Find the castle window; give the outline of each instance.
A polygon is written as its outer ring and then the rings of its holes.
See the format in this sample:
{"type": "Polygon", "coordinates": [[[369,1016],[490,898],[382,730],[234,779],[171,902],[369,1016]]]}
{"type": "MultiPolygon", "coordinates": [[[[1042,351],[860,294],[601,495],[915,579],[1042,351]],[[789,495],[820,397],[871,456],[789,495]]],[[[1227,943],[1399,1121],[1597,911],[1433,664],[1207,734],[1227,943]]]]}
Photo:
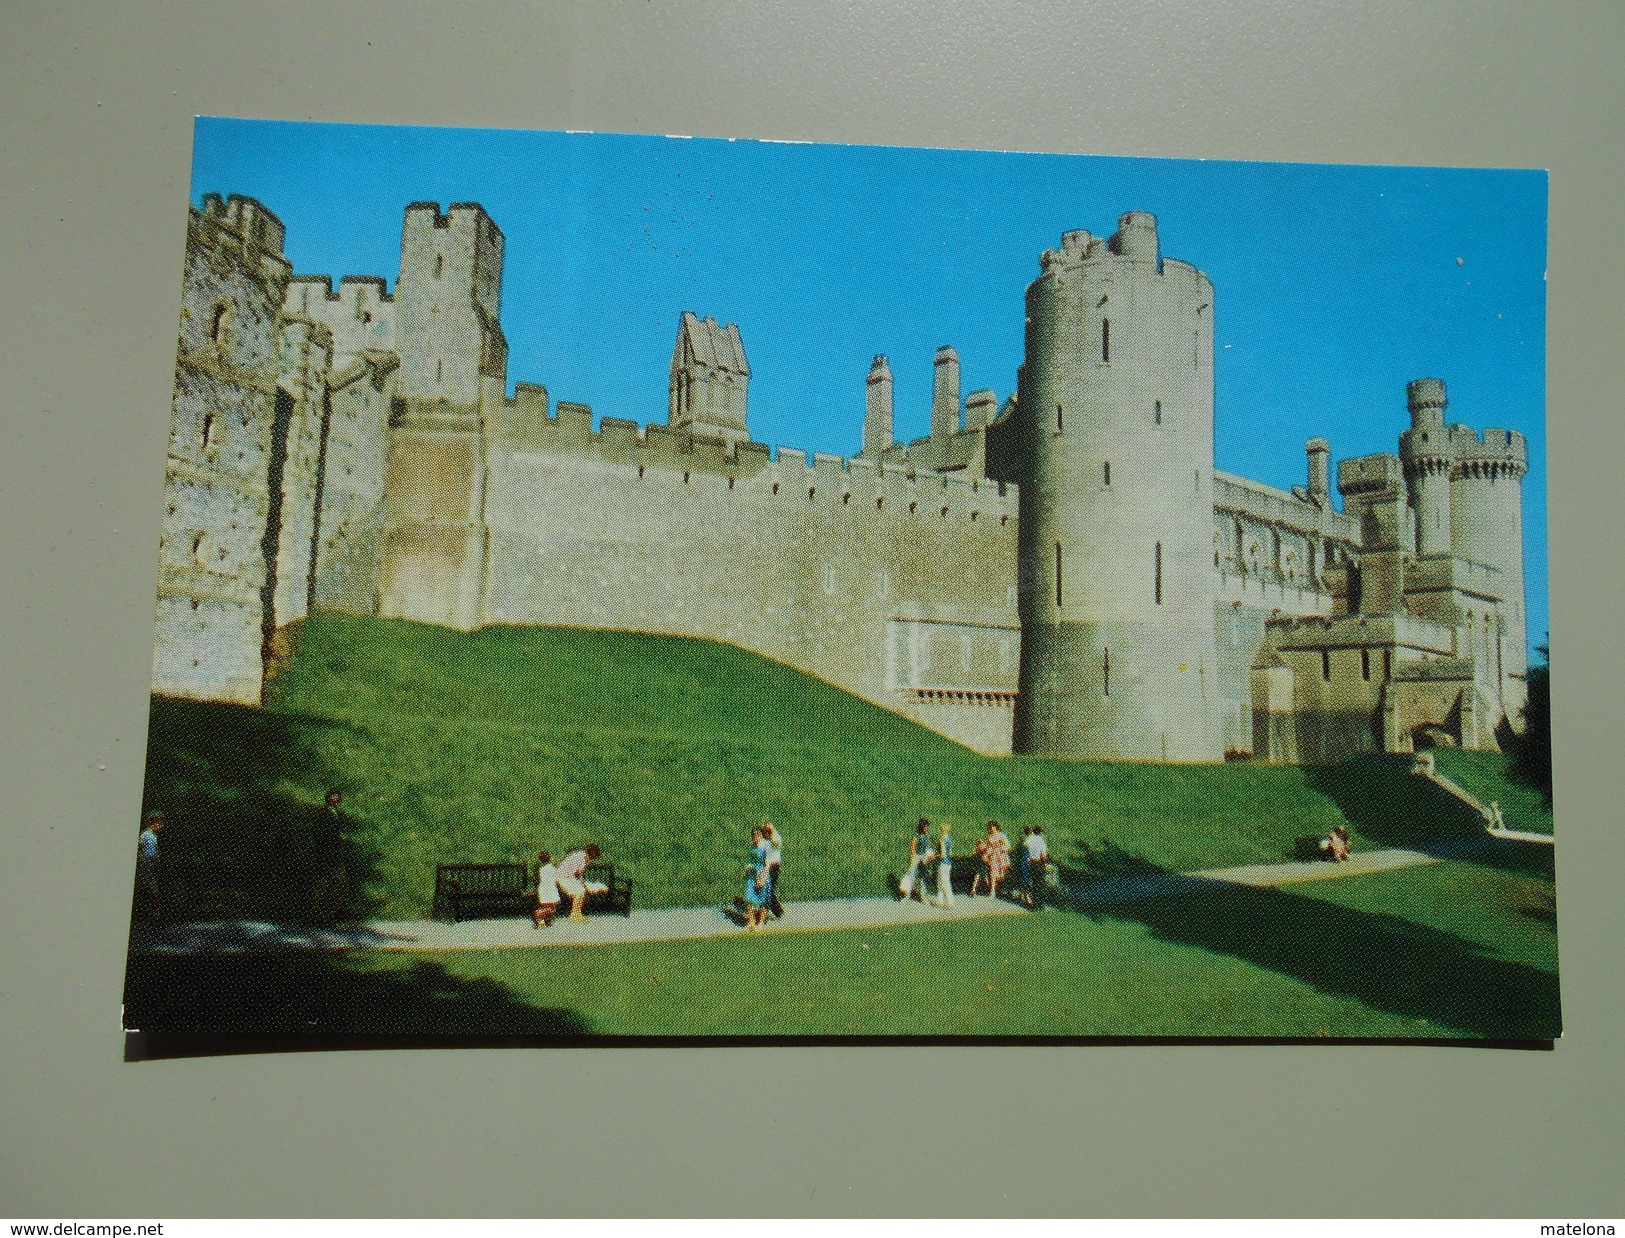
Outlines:
{"type": "Polygon", "coordinates": [[[1369,650],[1361,649],[1361,666],[1362,680],[1369,681],[1371,677],[1371,663],[1369,650]]]}
{"type": "Polygon", "coordinates": [[[1109,319],[1103,318],[1101,328],[1101,362],[1110,363],[1110,326],[1109,319]]]}
{"type": "Polygon", "coordinates": [[[1055,544],[1054,570],[1055,574],[1055,590],[1056,608],[1061,608],[1063,604],[1062,571],[1062,551],[1061,544],[1058,540],[1055,544]]]}
{"type": "Polygon", "coordinates": [[[851,496],[850,492],[844,492],[842,496],[842,501],[843,505],[849,505],[851,496]]]}
{"type": "Polygon", "coordinates": [[[434,274],[436,279],[442,278],[443,274],[444,260],[443,255],[436,255],[435,270],[434,274]]]}
{"type": "Polygon", "coordinates": [[[1161,605],[1163,600],[1162,577],[1163,560],[1162,543],[1158,542],[1155,546],[1154,589],[1154,600],[1156,605],[1161,605]]]}
{"type": "Polygon", "coordinates": [[[204,415],[203,422],[201,444],[205,452],[211,451],[217,446],[216,439],[216,433],[217,421],[215,413],[211,411],[204,415]]]}
{"type": "Polygon", "coordinates": [[[1110,695],[1110,660],[1109,647],[1103,647],[1103,695],[1109,697],[1110,695]]]}
{"type": "Polygon", "coordinates": [[[1322,676],[1324,681],[1330,681],[1331,677],[1331,663],[1329,650],[1322,650],[1322,676]]]}
{"type": "Polygon", "coordinates": [[[436,381],[439,382],[442,380],[443,372],[443,360],[437,358],[436,367],[436,381]]]}
{"type": "Polygon", "coordinates": [[[877,511],[883,509],[884,503],[884,496],[876,497],[876,505],[877,511]]]}
{"type": "Polygon", "coordinates": [[[1111,469],[1109,461],[1105,461],[1103,465],[1103,484],[1108,488],[1111,484],[1111,469]]]}
{"type": "Polygon", "coordinates": [[[683,481],[685,485],[689,483],[690,479],[690,471],[685,471],[683,475],[683,481]]]}
{"type": "Polygon", "coordinates": [[[1162,403],[1160,399],[1155,401],[1154,406],[1154,424],[1159,425],[1163,424],[1162,409],[1162,403]]]}
{"type": "Polygon", "coordinates": [[[918,505],[917,500],[910,500],[908,511],[913,515],[917,510],[918,505]]]}
{"type": "Polygon", "coordinates": [[[1061,404],[1057,404],[1056,409],[1056,416],[1055,433],[1060,435],[1063,431],[1063,409],[1061,404]]]}
{"type": "Polygon", "coordinates": [[[730,491],[734,489],[736,480],[734,476],[728,476],[728,488],[730,491]]]}
{"type": "Polygon", "coordinates": [[[944,505],[941,509],[940,513],[942,518],[946,519],[950,510],[948,505],[944,505]]]}
{"type": "Polygon", "coordinates": [[[638,466],[638,476],[640,480],[644,478],[646,465],[640,464],[638,466]]]}
{"type": "Polygon", "coordinates": [[[808,495],[810,501],[814,498],[815,494],[816,487],[808,487],[808,495]]]}
{"type": "Polygon", "coordinates": [[[779,493],[780,487],[779,482],[774,482],[772,486],[772,492],[775,496],[779,493]]]}
{"type": "Polygon", "coordinates": [[[210,333],[210,341],[218,347],[225,348],[229,341],[229,322],[230,314],[229,307],[223,303],[215,304],[211,320],[210,333]]]}

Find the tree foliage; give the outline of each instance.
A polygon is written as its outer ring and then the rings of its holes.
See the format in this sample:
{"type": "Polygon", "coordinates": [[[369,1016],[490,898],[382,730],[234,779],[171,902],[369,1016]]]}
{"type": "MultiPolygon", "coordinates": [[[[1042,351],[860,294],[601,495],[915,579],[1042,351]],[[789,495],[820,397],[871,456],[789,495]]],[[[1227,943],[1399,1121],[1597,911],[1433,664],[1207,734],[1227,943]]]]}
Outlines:
{"type": "Polygon", "coordinates": [[[1515,738],[1511,746],[1513,775],[1541,790],[1549,809],[1552,799],[1551,736],[1550,731],[1550,654],[1549,643],[1536,647],[1542,661],[1529,667],[1527,682],[1527,701],[1521,713],[1524,724],[1524,734],[1515,738]]]}

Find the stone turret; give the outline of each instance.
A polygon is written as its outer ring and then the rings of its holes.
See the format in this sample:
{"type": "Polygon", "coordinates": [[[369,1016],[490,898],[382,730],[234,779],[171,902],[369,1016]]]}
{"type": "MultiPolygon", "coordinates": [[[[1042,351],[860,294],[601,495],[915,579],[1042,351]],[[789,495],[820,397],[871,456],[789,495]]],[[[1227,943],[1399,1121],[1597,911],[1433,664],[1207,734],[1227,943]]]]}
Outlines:
{"type": "Polygon", "coordinates": [[[1129,211],[1109,242],[1073,230],[1042,257],[1042,275],[1028,288],[1026,349],[1016,413],[1020,559],[1018,590],[1022,635],[1015,745],[1017,752],[1159,760],[1216,760],[1221,757],[1211,552],[1213,497],[1212,285],[1188,263],[1162,259],[1153,215],[1129,211]]]}
{"type": "Polygon", "coordinates": [[[866,409],[864,425],[862,454],[867,457],[880,457],[893,443],[893,378],[885,355],[876,355],[866,381],[866,409]]]}
{"type": "Polygon", "coordinates": [[[1316,437],[1309,440],[1306,445],[1307,469],[1307,494],[1310,501],[1323,510],[1327,509],[1330,503],[1329,470],[1330,446],[1325,439],[1316,437]]]}
{"type": "Polygon", "coordinates": [[[960,430],[960,362],[956,349],[944,344],[936,351],[933,367],[933,398],[931,418],[931,437],[937,439],[947,438],[960,430]]]}
{"type": "Polygon", "coordinates": [[[1501,703],[1509,723],[1517,730],[1523,725],[1520,713],[1526,701],[1527,629],[1523,555],[1521,488],[1528,466],[1528,449],[1523,434],[1490,427],[1480,435],[1467,426],[1450,426],[1453,463],[1450,482],[1453,549],[1456,557],[1495,568],[1499,580],[1501,632],[1480,632],[1477,642],[1487,660],[1495,661],[1494,671],[1500,683],[1501,703]]]}
{"type": "Polygon", "coordinates": [[[747,424],[749,370],[738,327],[685,311],[681,316],[670,369],[668,425],[731,443],[750,440],[747,424]]]}
{"type": "Polygon", "coordinates": [[[1399,458],[1389,453],[1375,453],[1365,456],[1340,460],[1338,488],[1344,499],[1344,512],[1360,520],[1361,542],[1358,612],[1365,615],[1399,614],[1404,610],[1405,561],[1413,540],[1412,512],[1404,502],[1403,467],[1399,458]]]}
{"type": "Polygon", "coordinates": [[[400,359],[392,417],[380,614],[468,629],[481,623],[488,533],[484,518],[486,478],[486,420],[499,414],[505,394],[507,347],[499,322],[504,245],[501,230],[478,203],[459,203],[442,213],[437,204],[418,202],[405,208],[401,266],[395,294],[395,343],[400,359]]]}
{"type": "Polygon", "coordinates": [[[998,416],[998,404],[996,393],[991,389],[981,389],[971,392],[966,398],[965,407],[965,426],[967,430],[982,430],[998,416]]]}
{"type": "Polygon", "coordinates": [[[165,476],[165,511],[161,533],[153,672],[153,689],[166,695],[259,704],[263,681],[262,649],[266,632],[276,626],[275,595],[283,527],[281,474],[293,398],[279,384],[284,362],[280,308],[292,275],[283,253],[284,226],[266,206],[251,198],[210,194],[189,211],[182,285],[182,305],[165,476]]]}
{"type": "Polygon", "coordinates": [[[1452,550],[1451,477],[1453,458],[1443,416],[1447,401],[1444,381],[1434,378],[1422,378],[1407,384],[1407,402],[1412,427],[1400,435],[1400,456],[1415,518],[1416,548],[1418,555],[1450,554],[1452,550]]]}

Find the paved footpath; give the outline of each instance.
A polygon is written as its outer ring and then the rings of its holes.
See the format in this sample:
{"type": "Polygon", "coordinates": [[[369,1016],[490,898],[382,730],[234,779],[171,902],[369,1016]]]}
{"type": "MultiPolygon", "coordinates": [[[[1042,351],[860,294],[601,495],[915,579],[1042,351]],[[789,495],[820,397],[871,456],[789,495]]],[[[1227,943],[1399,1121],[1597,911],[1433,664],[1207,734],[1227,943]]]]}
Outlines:
{"type": "MultiPolygon", "coordinates": [[[[303,928],[260,922],[236,921],[134,926],[129,948],[140,953],[233,953],[314,950],[432,951],[610,944],[741,936],[746,931],[720,907],[637,909],[628,917],[596,915],[580,923],[561,918],[547,928],[535,929],[528,918],[443,923],[430,920],[368,922],[351,927],[303,928]]],[[[1264,888],[1394,870],[1461,857],[1497,844],[1494,838],[1481,837],[1440,844],[1425,851],[1397,850],[1358,851],[1345,863],[1308,862],[1253,865],[1191,872],[1110,877],[1071,885],[1061,891],[1057,903],[1082,910],[1094,910],[1160,896],[1206,892],[1238,886],[1264,888]]],[[[791,902],[782,920],[769,922],[762,935],[962,920],[1030,913],[1018,903],[984,897],[973,900],[960,896],[950,909],[880,897],[791,902]]]]}

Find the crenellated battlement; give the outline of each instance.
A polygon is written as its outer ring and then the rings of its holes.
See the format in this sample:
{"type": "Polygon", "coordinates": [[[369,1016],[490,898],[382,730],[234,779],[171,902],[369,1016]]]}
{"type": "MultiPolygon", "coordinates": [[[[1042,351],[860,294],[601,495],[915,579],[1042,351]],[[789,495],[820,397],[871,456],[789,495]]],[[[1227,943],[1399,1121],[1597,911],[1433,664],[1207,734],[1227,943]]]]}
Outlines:
{"type": "Polygon", "coordinates": [[[1304,501],[1292,494],[1253,480],[1216,470],[1214,476],[1214,505],[1216,512],[1246,516],[1263,524],[1306,534],[1318,534],[1354,545],[1358,543],[1360,532],[1359,520],[1355,517],[1304,501]]]}
{"type": "Polygon", "coordinates": [[[475,235],[483,229],[499,238],[503,236],[502,231],[480,203],[474,202],[452,203],[443,213],[438,203],[433,201],[415,201],[405,207],[405,228],[408,233],[421,232],[430,229],[447,230],[475,235]]]}
{"type": "Polygon", "coordinates": [[[1479,433],[1464,425],[1450,426],[1450,441],[1454,462],[1454,476],[1477,477],[1511,476],[1522,477],[1528,469],[1528,449],[1525,437],[1519,432],[1490,427],[1479,433]]]}
{"type": "Polygon", "coordinates": [[[1342,459],[1338,464],[1338,490],[1344,497],[1362,495],[1397,494],[1402,490],[1404,477],[1402,463],[1398,456],[1388,453],[1374,453],[1369,455],[1342,459]]]}
{"type": "Polygon", "coordinates": [[[552,454],[628,469],[634,479],[652,480],[654,474],[684,476],[690,485],[702,477],[737,484],[752,480],[752,492],[766,488],[768,496],[844,506],[874,512],[896,511],[1012,523],[1019,507],[1016,486],[959,472],[941,473],[908,465],[781,446],[774,452],[768,445],[747,440],[733,442],[655,423],[642,426],[631,420],[605,417],[594,431],[590,406],[561,401],[551,414],[546,409],[547,392],[542,388],[523,384],[507,404],[500,444],[515,455],[552,454]]]}
{"type": "Polygon", "coordinates": [[[253,244],[280,256],[284,253],[285,227],[277,216],[255,198],[234,194],[224,199],[217,193],[205,193],[199,213],[209,228],[205,234],[211,238],[217,233],[226,233],[244,242],[253,244]]]}
{"type": "Polygon", "coordinates": [[[1292,650],[1352,649],[1401,646],[1437,655],[1453,655],[1456,649],[1456,631],[1450,626],[1407,614],[1313,616],[1303,617],[1284,616],[1271,618],[1266,624],[1269,646],[1277,651],[1292,650]]]}
{"type": "Polygon", "coordinates": [[[291,279],[285,303],[286,309],[316,317],[315,306],[324,305],[352,314],[376,304],[392,305],[395,300],[384,277],[375,275],[346,275],[341,278],[336,292],[330,277],[325,275],[296,275],[291,279]]]}

